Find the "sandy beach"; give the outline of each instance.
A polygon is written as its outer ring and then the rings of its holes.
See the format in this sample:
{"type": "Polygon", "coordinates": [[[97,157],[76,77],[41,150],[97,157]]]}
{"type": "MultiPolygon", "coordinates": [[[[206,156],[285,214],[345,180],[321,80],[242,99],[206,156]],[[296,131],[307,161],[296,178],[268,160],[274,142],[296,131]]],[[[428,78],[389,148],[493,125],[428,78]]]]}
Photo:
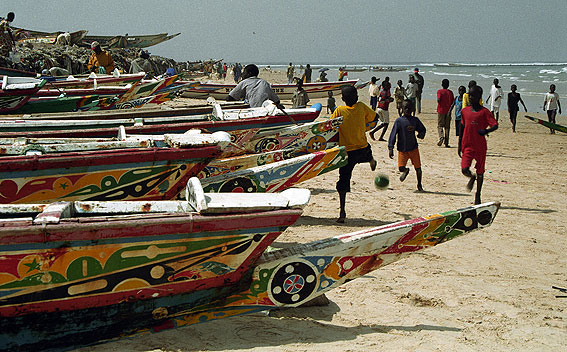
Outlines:
{"type": "MultiPolygon", "coordinates": [[[[328,306],[300,308],[225,319],[151,335],[145,335],[78,350],[85,351],[396,351],[558,351],[567,347],[567,298],[556,298],[560,293],[551,286],[567,287],[567,242],[565,220],[567,176],[567,134],[550,135],[549,130],[526,119],[519,112],[517,133],[512,133],[507,111],[500,115],[500,129],[489,136],[483,201],[500,201],[502,206],[492,226],[418,253],[349,283],[327,294],[331,302],[328,306]]],[[[398,221],[455,209],[473,204],[474,195],[465,190],[466,178],[461,174],[455,132],[451,131],[450,148],[438,147],[436,101],[424,101],[422,113],[418,115],[427,128],[427,135],[420,145],[425,193],[416,193],[415,170],[411,171],[405,182],[399,182],[396,161],[388,159],[387,143],[369,140],[378,164],[377,171],[389,175],[391,185],[385,190],[375,190],[373,183],[374,174],[366,164],[357,166],[353,173],[352,193],[347,195],[347,220],[345,224],[336,224],[339,203],[335,185],[339,171],[334,171],[299,185],[312,191],[312,198],[302,217],[277,240],[276,247],[314,240],[398,221]]],[[[285,82],[284,73],[262,70],[259,76],[273,83],[285,82]]],[[[369,104],[368,88],[359,91],[360,100],[369,104]]],[[[559,115],[557,122],[567,126],[567,118],[559,115]]],[[[546,118],[543,113],[529,112],[533,117],[546,118]]],[[[391,121],[396,116],[395,107],[390,106],[391,121]]],[[[311,100],[326,105],[326,99],[311,100]]],[[[180,99],[171,105],[188,103],[180,99]]],[[[342,103],[337,95],[337,105],[342,103]]]]}

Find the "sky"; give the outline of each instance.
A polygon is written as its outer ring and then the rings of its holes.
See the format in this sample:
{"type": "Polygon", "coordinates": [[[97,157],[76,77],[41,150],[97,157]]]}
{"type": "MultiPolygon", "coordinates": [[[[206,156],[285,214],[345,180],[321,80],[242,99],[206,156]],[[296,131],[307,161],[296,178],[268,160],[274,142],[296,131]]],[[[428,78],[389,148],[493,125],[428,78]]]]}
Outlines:
{"type": "Polygon", "coordinates": [[[149,48],[151,54],[172,58],[178,61],[194,61],[210,59],[223,59],[228,62],[283,63],[290,62],[320,64],[452,62],[481,63],[506,62],[567,62],[567,0],[452,0],[407,0],[403,1],[361,0],[340,1],[290,0],[279,1],[261,0],[135,0],[98,0],[94,1],[72,0],[3,0],[0,15],[4,17],[10,10],[16,14],[14,26],[46,32],[88,30],[90,35],[133,35],[182,32],[176,38],[149,48]]]}

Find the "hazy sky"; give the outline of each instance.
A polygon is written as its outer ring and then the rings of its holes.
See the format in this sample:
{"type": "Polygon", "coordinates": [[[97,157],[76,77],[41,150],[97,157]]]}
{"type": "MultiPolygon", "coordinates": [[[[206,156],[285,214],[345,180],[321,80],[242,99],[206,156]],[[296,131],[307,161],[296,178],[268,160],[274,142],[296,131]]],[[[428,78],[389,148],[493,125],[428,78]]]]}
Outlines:
{"type": "Polygon", "coordinates": [[[152,54],[169,57],[179,61],[214,58],[229,61],[268,63],[334,63],[445,62],[567,62],[567,0],[408,0],[404,1],[360,0],[339,1],[289,0],[280,1],[260,0],[223,1],[217,0],[143,0],[131,1],[35,0],[3,1],[0,13],[4,16],[10,11],[16,12],[14,26],[43,31],[71,31],[86,29],[93,35],[174,33],[181,32],[180,36],[148,49],[152,54]]]}

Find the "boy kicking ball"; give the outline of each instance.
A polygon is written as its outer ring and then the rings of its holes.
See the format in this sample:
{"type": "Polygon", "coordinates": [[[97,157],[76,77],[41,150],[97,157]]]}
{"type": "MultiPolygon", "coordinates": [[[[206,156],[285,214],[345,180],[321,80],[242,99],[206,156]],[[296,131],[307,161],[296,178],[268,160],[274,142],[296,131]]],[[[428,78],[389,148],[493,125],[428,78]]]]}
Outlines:
{"type": "Polygon", "coordinates": [[[389,157],[393,160],[394,152],[394,148],[397,139],[398,161],[398,166],[401,173],[400,177],[400,181],[404,181],[409,173],[410,169],[405,166],[410,159],[416,171],[417,181],[417,188],[419,192],[423,191],[422,180],[422,174],[420,157],[416,135],[417,131],[417,138],[424,139],[426,132],[426,128],[418,118],[412,115],[414,107],[411,101],[407,100],[402,103],[402,116],[396,119],[388,141],[389,157]]]}

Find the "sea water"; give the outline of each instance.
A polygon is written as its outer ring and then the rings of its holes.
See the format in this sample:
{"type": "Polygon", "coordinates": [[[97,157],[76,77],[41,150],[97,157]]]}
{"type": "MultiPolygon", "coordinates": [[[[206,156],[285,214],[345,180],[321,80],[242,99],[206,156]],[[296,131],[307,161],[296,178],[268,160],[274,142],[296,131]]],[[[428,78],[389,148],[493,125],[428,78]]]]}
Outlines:
{"type": "MultiPolygon", "coordinates": [[[[483,63],[479,64],[455,63],[369,63],[347,64],[330,64],[310,63],[313,69],[312,81],[316,80],[319,76],[321,69],[326,69],[327,77],[330,81],[338,80],[338,68],[343,66],[347,68],[348,75],[345,79],[359,79],[367,82],[374,75],[382,81],[387,75],[394,89],[398,80],[402,80],[404,88],[408,81],[408,75],[413,73],[414,68],[418,67],[425,81],[423,98],[436,100],[436,91],[441,88],[441,81],[446,78],[450,81],[450,88],[456,96],[459,85],[467,87],[470,80],[474,80],[484,89],[483,100],[488,97],[494,78],[498,78],[504,93],[502,105],[502,110],[507,110],[506,103],[511,84],[515,84],[529,112],[543,112],[544,95],[549,91],[550,84],[556,84],[556,91],[564,105],[565,113],[567,113],[567,63],[483,63]],[[379,71],[371,71],[370,68],[375,66],[382,67],[390,67],[404,70],[395,72],[379,71]]],[[[274,70],[286,70],[287,64],[269,65],[274,70]]],[[[294,63],[296,68],[296,76],[300,76],[304,72],[300,67],[300,63],[294,63]]],[[[268,65],[258,65],[264,68],[268,65]]],[[[520,111],[524,112],[520,104],[520,111]]]]}

